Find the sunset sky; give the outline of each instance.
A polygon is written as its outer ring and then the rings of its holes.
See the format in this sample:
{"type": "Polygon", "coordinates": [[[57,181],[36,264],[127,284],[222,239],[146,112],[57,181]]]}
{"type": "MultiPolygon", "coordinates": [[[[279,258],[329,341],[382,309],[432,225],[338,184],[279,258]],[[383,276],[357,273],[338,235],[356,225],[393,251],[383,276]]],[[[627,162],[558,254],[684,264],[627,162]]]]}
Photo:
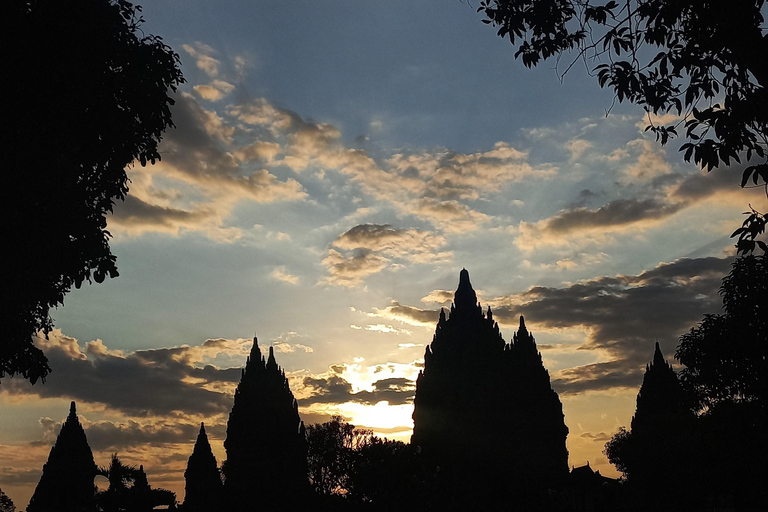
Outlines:
{"type": "Polygon", "coordinates": [[[157,0],[143,2],[146,33],[158,34],[180,55],[186,82],[176,97],[174,128],[165,134],[158,165],[130,168],[130,194],[108,220],[121,277],[71,292],[53,315],[57,329],[40,342],[54,371],[44,384],[4,378],[0,386],[0,486],[21,510],[26,507],[71,401],[75,401],[98,465],[106,465],[112,452],[129,464],[144,464],[151,486],[173,489],[183,501],[183,472],[202,420],[219,463],[225,459],[223,444],[232,395],[255,334],[264,350],[271,345],[288,376],[305,423],[324,421],[334,412],[391,439],[409,440],[415,381],[441,307],[450,305],[461,268],[466,267],[483,306],[490,305],[508,342],[523,313],[564,407],[571,466],[589,464],[608,476],[618,475],[602,454],[604,444],[620,426],[629,426],[645,365],[657,340],[670,361],[679,337],[706,314],[721,311],[717,289],[733,258],[731,232],[741,224],[748,203],[765,212],[765,193],[739,189],[740,169],[704,174],[683,160],[676,141],[662,149],[644,129],[648,122],[641,108],[620,104],[577,64],[561,82],[552,61],[528,71],[470,4],[456,0],[320,1],[250,1],[157,0]]]}

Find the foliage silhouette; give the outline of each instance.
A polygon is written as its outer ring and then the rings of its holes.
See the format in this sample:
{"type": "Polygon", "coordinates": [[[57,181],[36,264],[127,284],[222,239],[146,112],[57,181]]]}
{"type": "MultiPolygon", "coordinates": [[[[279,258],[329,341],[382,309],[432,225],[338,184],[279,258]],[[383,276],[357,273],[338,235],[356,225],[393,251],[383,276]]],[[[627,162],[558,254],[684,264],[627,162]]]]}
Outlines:
{"type": "MultiPolygon", "coordinates": [[[[741,185],[763,186],[768,197],[768,58],[768,36],[763,15],[764,0],[715,0],[703,3],[695,0],[639,0],[590,2],[581,0],[481,0],[478,10],[485,15],[483,22],[498,28],[497,34],[517,47],[515,58],[520,57],[525,66],[532,67],[549,58],[559,59],[566,53],[575,55],[562,72],[561,78],[580,60],[597,77],[600,87],[610,87],[620,103],[625,100],[642,106],[650,114],[674,113],[678,120],[674,124],[649,126],[661,144],[666,144],[684,123],[686,141],[681,147],[686,161],[692,161],[708,171],[719,166],[756,158],[757,162],[744,168],[741,185]]],[[[765,231],[766,214],[751,208],[744,225],[732,235],[738,235],[737,248],[740,253],[753,252],[757,244],[765,253],[767,246],[756,238],[765,231]]]]}
{"type": "Polygon", "coordinates": [[[98,471],[84,431],[77,417],[75,402],[72,401],[69,414],[61,429],[44,466],[41,478],[27,507],[27,512],[90,512],[96,509],[94,498],[94,478],[98,471]]]}
{"type": "Polygon", "coordinates": [[[346,495],[354,491],[353,486],[354,476],[361,461],[361,450],[372,441],[372,430],[360,429],[349,423],[341,415],[335,415],[326,423],[310,425],[306,431],[307,440],[308,474],[310,484],[314,492],[323,496],[336,495],[346,495]]]}
{"type": "Polygon", "coordinates": [[[430,485],[435,477],[435,473],[427,470],[422,459],[413,447],[402,442],[383,439],[373,436],[368,443],[361,447],[359,461],[353,476],[353,489],[352,498],[355,502],[364,504],[370,510],[423,510],[425,505],[424,500],[431,492],[430,485]]]}
{"type": "Polygon", "coordinates": [[[183,508],[184,512],[203,512],[213,510],[220,506],[223,498],[223,485],[221,475],[217,465],[216,459],[212,452],[205,429],[202,423],[192,454],[189,459],[185,473],[185,498],[183,508]]]}
{"type": "Polygon", "coordinates": [[[711,408],[723,401],[757,401],[765,406],[768,396],[768,272],[765,255],[737,258],[730,273],[723,279],[720,293],[723,299],[724,314],[707,314],[699,325],[681,337],[675,356],[684,366],[681,375],[682,380],[695,394],[699,409],[711,408]]]}
{"type": "Polygon", "coordinates": [[[263,510],[276,510],[299,505],[307,498],[309,491],[307,476],[307,451],[304,426],[299,416],[297,403],[291,391],[284,373],[277,364],[271,346],[266,362],[262,356],[256,337],[234,396],[234,402],[227,425],[227,435],[224,445],[228,457],[223,467],[225,478],[225,489],[229,510],[237,511],[251,509],[255,500],[263,510]]]}
{"type": "Polygon", "coordinates": [[[16,508],[12,500],[0,489],[0,512],[15,512],[16,508]]]}
{"type": "Polygon", "coordinates": [[[157,36],[145,35],[141,29],[141,7],[124,0],[81,0],[75,4],[53,0],[6,0],[1,7],[6,28],[7,69],[15,78],[4,83],[4,95],[14,100],[4,102],[3,158],[5,167],[14,175],[0,193],[4,225],[5,262],[2,271],[2,305],[7,330],[0,345],[0,376],[20,374],[33,384],[51,371],[45,356],[31,341],[39,330],[46,336],[54,324],[48,310],[62,303],[66,292],[92,279],[99,283],[118,274],[114,256],[110,250],[106,219],[116,200],[123,200],[129,188],[125,167],[137,160],[143,165],[161,159],[157,147],[165,128],[172,126],[170,92],[183,82],[178,55],[157,36]]]}
{"type": "Polygon", "coordinates": [[[150,512],[157,506],[166,505],[175,509],[176,496],[173,492],[163,489],[152,489],[149,484],[143,466],[136,468],[135,466],[123,464],[117,455],[113,453],[109,466],[98,468],[98,474],[106,477],[110,483],[107,489],[96,494],[96,500],[99,506],[99,510],[105,512],[150,512]]]}

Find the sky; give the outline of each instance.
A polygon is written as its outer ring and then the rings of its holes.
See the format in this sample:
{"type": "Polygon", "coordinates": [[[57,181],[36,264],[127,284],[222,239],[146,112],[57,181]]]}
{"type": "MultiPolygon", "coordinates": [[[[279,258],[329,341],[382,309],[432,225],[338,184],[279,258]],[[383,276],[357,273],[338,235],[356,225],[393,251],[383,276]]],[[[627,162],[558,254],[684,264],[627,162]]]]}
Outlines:
{"type": "Polygon", "coordinates": [[[175,94],[174,123],[161,144],[161,163],[129,168],[130,193],[107,220],[120,277],[72,291],[53,315],[57,329],[39,341],[54,371],[44,384],[5,378],[0,385],[0,486],[20,508],[26,506],[73,399],[98,465],[106,465],[112,452],[130,464],[144,464],[151,486],[173,489],[183,501],[183,473],[202,420],[220,463],[232,395],[255,335],[263,351],[272,346],[289,379],[305,423],[321,422],[338,413],[381,436],[408,441],[415,383],[441,307],[450,307],[460,269],[467,268],[482,305],[491,307],[507,342],[523,313],[563,404],[571,465],[589,464],[609,476],[619,476],[602,454],[604,443],[622,426],[629,426],[642,376],[656,340],[671,363],[678,338],[708,313],[720,312],[719,285],[734,257],[730,233],[740,225],[748,203],[765,212],[765,194],[739,188],[740,169],[716,170],[708,175],[682,160],[677,140],[662,148],[644,130],[649,120],[640,107],[616,103],[581,64],[559,76],[570,56],[529,71],[513,57],[515,49],[482,22],[475,5],[453,0],[365,2],[156,0],[143,2],[144,32],[159,35],[179,54],[187,83],[175,94]]]}

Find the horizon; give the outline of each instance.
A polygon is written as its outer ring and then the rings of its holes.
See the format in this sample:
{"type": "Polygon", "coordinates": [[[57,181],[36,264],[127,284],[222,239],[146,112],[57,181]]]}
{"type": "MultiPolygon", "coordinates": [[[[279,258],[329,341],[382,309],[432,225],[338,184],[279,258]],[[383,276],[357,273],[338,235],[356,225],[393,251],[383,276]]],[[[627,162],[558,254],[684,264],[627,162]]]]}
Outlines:
{"type": "Polygon", "coordinates": [[[661,147],[645,129],[648,120],[639,106],[618,104],[582,70],[571,70],[562,84],[548,65],[531,71],[513,58],[514,48],[482,24],[474,9],[461,2],[402,2],[360,6],[348,1],[321,7],[303,0],[289,8],[279,2],[237,3],[225,9],[201,0],[143,1],[144,33],[159,35],[180,55],[187,83],[179,89],[173,109],[175,128],[165,132],[157,165],[129,168],[130,192],[107,220],[120,277],[71,291],[53,315],[56,330],[39,341],[54,369],[44,385],[10,377],[0,382],[0,486],[21,510],[29,501],[52,444],[74,400],[98,465],[107,465],[113,452],[128,464],[144,465],[150,484],[184,495],[183,471],[203,421],[218,463],[226,459],[222,445],[233,394],[255,334],[261,347],[271,347],[288,378],[305,424],[327,421],[334,413],[387,439],[410,441],[415,383],[441,307],[450,307],[460,269],[467,268],[484,311],[490,306],[507,343],[523,314],[566,413],[569,467],[588,464],[605,476],[620,476],[601,451],[620,426],[629,427],[646,364],[652,360],[656,341],[671,364],[679,336],[722,307],[718,290],[736,255],[730,233],[742,223],[746,204],[765,205],[763,192],[739,188],[742,166],[702,173],[677,151],[682,139],[661,147]]]}

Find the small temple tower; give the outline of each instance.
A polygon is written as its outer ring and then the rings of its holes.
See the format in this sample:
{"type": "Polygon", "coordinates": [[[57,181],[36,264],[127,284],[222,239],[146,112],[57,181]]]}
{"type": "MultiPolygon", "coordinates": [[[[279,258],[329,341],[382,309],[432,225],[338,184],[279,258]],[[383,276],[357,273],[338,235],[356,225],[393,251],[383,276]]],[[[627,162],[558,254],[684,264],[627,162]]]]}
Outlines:
{"type": "Polygon", "coordinates": [[[94,480],[97,469],[90,446],[88,444],[84,430],[77,417],[75,401],[71,402],[69,415],[63,425],[46,463],[43,467],[43,473],[27,508],[27,512],[76,512],[95,511],[96,507],[94,499],[94,480]]]}
{"type": "Polygon", "coordinates": [[[656,343],[652,362],[647,365],[642,384],[637,396],[637,404],[635,414],[632,419],[631,428],[633,435],[648,435],[652,437],[658,437],[670,429],[680,428],[680,423],[692,419],[693,415],[686,405],[684,392],[676,374],[670,364],[665,361],[658,342],[656,343]]]}
{"type": "Polygon", "coordinates": [[[298,504],[305,498],[309,488],[307,472],[305,429],[298,412],[298,405],[291,391],[285,374],[277,364],[271,346],[266,362],[261,353],[255,337],[253,346],[234,396],[234,402],[227,426],[227,435],[224,445],[227,452],[227,459],[223,467],[225,478],[225,492],[231,506],[229,510],[249,510],[257,505],[260,510],[275,510],[298,504]]]}
{"type": "Polygon", "coordinates": [[[185,491],[184,512],[207,512],[221,507],[223,495],[223,485],[216,459],[212,452],[203,423],[201,423],[200,430],[192,454],[189,459],[185,473],[185,491]]]}
{"type": "Polygon", "coordinates": [[[499,488],[499,482],[521,489],[533,481],[535,485],[555,486],[568,475],[568,454],[565,444],[568,431],[557,393],[552,390],[548,373],[544,367],[533,337],[527,330],[524,319],[520,316],[520,328],[510,344],[505,344],[490,307],[484,315],[466,269],[460,272],[459,283],[448,317],[442,309],[431,345],[426,348],[424,369],[419,374],[414,402],[414,431],[411,444],[419,446],[424,455],[436,461],[443,473],[458,481],[472,481],[487,488],[499,488]]]}

